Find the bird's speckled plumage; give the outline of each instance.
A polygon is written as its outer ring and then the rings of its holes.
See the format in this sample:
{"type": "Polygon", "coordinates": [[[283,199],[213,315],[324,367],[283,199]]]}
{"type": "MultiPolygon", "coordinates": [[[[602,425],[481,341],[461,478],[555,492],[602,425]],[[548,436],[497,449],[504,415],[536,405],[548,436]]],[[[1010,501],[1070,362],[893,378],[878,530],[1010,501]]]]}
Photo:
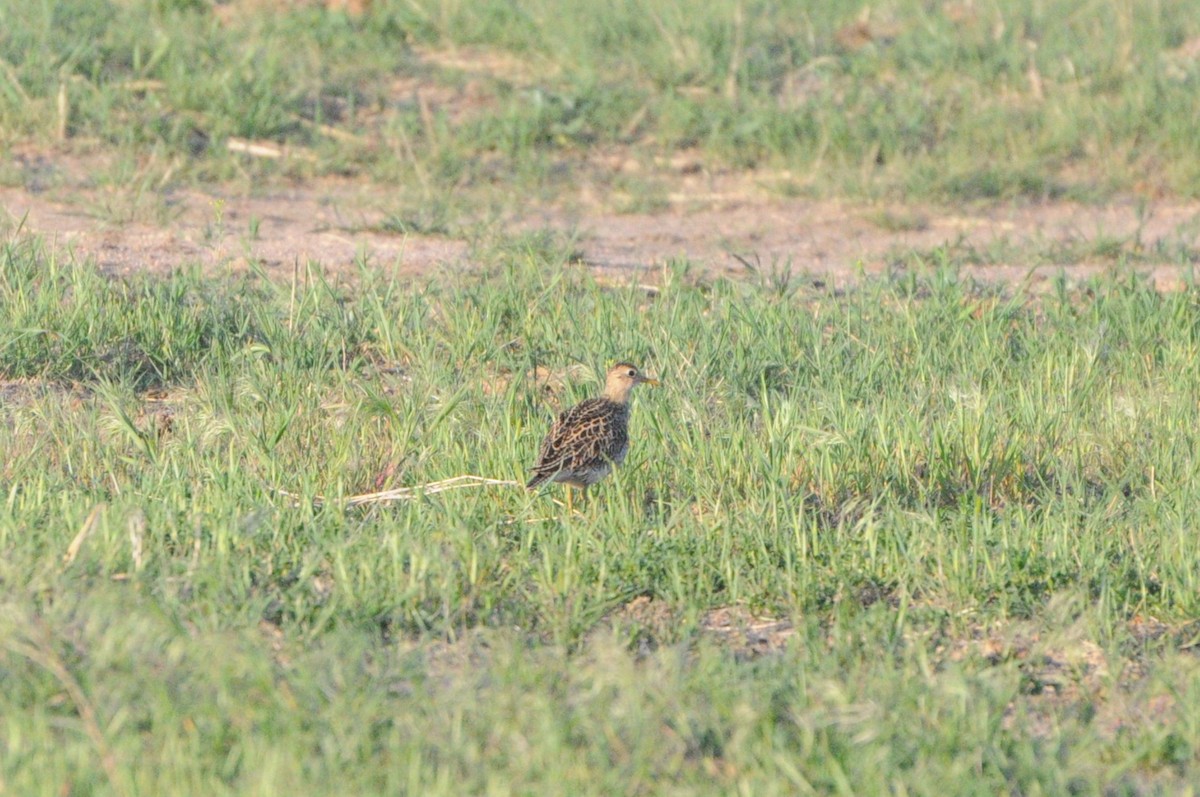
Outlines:
{"type": "Polygon", "coordinates": [[[532,490],[548,480],[576,487],[585,488],[606,477],[614,465],[622,464],[628,451],[629,398],[633,388],[642,383],[658,384],[656,380],[647,378],[632,364],[621,362],[608,369],[604,394],[600,397],[586,400],[564,412],[556,421],[542,443],[538,460],[532,469],[533,475],[526,486],[532,490]]]}

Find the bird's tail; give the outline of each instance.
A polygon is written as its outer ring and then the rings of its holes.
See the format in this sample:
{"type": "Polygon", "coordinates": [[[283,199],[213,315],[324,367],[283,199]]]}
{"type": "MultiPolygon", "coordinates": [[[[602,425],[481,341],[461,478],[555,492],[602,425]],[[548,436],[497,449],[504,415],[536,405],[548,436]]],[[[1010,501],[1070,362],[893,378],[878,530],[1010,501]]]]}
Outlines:
{"type": "Polygon", "coordinates": [[[525,486],[527,490],[532,490],[544,483],[549,477],[547,474],[536,473],[526,484],[525,486]]]}

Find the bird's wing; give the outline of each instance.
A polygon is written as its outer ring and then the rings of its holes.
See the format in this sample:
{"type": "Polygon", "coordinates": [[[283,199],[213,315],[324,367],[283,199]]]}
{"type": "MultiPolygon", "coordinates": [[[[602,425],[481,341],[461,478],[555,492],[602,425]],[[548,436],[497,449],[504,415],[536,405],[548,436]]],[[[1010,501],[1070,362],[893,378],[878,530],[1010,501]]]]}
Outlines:
{"type": "Polygon", "coordinates": [[[607,402],[602,399],[589,399],[564,412],[556,421],[542,443],[538,460],[533,469],[536,473],[548,475],[581,467],[604,459],[606,450],[614,435],[615,418],[607,402]]]}

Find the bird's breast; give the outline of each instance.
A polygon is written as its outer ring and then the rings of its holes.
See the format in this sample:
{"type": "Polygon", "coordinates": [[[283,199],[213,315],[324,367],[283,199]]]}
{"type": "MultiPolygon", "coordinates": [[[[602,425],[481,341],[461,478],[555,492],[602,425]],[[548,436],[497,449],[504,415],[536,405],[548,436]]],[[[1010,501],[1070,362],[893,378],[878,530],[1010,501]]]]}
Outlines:
{"type": "Polygon", "coordinates": [[[617,448],[614,452],[612,458],[613,462],[617,465],[622,464],[625,459],[629,449],[628,441],[617,448]]]}

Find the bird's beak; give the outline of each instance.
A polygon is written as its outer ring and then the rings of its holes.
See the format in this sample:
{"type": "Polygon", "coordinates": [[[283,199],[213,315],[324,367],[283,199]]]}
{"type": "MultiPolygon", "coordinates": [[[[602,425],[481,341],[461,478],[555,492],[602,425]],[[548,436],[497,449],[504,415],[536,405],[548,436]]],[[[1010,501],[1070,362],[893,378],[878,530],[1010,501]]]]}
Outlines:
{"type": "Polygon", "coordinates": [[[656,387],[660,385],[660,383],[658,379],[642,376],[639,381],[656,387]]]}

